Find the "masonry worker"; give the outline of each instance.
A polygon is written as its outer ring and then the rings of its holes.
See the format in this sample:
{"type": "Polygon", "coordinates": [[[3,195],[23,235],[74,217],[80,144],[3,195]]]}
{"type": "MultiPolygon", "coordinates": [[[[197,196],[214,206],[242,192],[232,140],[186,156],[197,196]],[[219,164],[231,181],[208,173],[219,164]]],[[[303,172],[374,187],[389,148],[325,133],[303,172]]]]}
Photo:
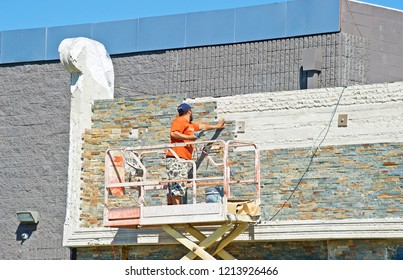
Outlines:
{"type": "MultiPolygon", "coordinates": [[[[171,124],[170,135],[171,143],[181,143],[194,141],[201,137],[204,131],[224,128],[225,119],[221,119],[214,125],[199,123],[193,123],[192,107],[186,103],[182,103],[177,107],[178,115],[171,124]]],[[[188,173],[191,166],[187,163],[181,160],[189,160],[192,158],[193,149],[193,145],[185,145],[187,146],[173,147],[172,149],[180,159],[178,161],[169,149],[166,156],[166,162],[168,178],[172,180],[188,179],[188,173]]],[[[168,204],[180,204],[184,203],[183,198],[186,193],[186,182],[168,183],[168,204]]]]}

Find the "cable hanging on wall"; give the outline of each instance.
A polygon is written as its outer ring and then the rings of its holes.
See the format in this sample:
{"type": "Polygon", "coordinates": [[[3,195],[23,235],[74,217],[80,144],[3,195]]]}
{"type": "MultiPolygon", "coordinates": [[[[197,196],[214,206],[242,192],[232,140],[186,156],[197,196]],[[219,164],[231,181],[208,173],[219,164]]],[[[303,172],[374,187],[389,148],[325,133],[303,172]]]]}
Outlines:
{"type": "Polygon", "coordinates": [[[308,165],[289,196],[279,209],[268,221],[272,221],[279,213],[285,206],[289,201],[291,199],[295,192],[299,187],[309,170],[318,151],[320,151],[320,147],[326,138],[328,134],[333,120],[341,101],[344,92],[347,87],[348,86],[344,86],[343,89],[331,114],[331,117],[329,121],[325,127],[319,134],[315,141],[314,142],[310,152],[309,151],[310,156],[308,165]],[[320,144],[316,144],[319,140],[323,132],[325,132],[325,133],[322,139],[319,143],[320,144]]]}
{"type": "Polygon", "coordinates": [[[312,146],[310,153],[312,154],[316,154],[317,151],[320,151],[320,147],[326,138],[331,126],[331,124],[337,111],[339,105],[342,98],[344,92],[347,87],[345,86],[342,91],[333,110],[331,114],[331,117],[329,121],[322,131],[320,132],[318,136],[315,140],[312,146]],[[325,132],[325,134],[319,144],[317,144],[323,132],[325,132]]]}

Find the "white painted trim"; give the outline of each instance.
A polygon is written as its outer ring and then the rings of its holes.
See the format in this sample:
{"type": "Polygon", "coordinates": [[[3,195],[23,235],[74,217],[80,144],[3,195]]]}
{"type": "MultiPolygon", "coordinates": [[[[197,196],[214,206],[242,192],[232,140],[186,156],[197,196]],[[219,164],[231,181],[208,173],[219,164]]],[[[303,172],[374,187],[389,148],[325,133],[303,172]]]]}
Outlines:
{"type": "Polygon", "coordinates": [[[260,146],[261,150],[300,148],[307,148],[307,154],[311,147],[315,146],[315,140],[324,136],[321,132],[330,125],[330,129],[321,146],[336,145],[348,145],[378,143],[394,143],[403,142],[403,116],[402,112],[403,104],[403,82],[350,86],[346,88],[328,88],[260,93],[215,98],[211,97],[204,97],[186,100],[190,103],[213,101],[217,103],[217,110],[218,118],[223,118],[229,121],[243,121],[245,125],[245,133],[235,133],[238,140],[252,140],[260,146]],[[338,127],[338,114],[348,114],[348,127],[338,127]],[[331,117],[335,110],[335,115],[330,123],[331,117]]]}
{"type": "Polygon", "coordinates": [[[71,75],[71,84],[70,89],[71,93],[70,124],[70,138],[69,155],[68,178],[66,215],[64,225],[63,245],[68,243],[68,238],[76,232],[76,228],[79,226],[80,207],[79,209],[80,197],[82,154],[82,137],[86,129],[91,129],[92,106],[95,100],[108,99],[114,99],[114,73],[112,61],[104,46],[98,42],[87,38],[80,37],[64,39],[59,46],[60,60],[63,66],[71,75]]]}
{"type": "MultiPolygon", "coordinates": [[[[282,221],[268,222],[261,224],[251,225],[249,229],[239,236],[235,241],[256,242],[290,241],[317,240],[358,239],[403,239],[403,218],[385,219],[357,219],[333,220],[282,221]]],[[[78,229],[65,239],[65,246],[72,247],[77,247],[121,245],[150,245],[177,244],[178,242],[167,234],[161,229],[156,228],[154,229],[145,228],[141,229],[120,229],[98,228],[89,228],[85,229],[78,229]]],[[[206,228],[201,231],[207,235],[213,232],[213,227],[206,228]]]]}

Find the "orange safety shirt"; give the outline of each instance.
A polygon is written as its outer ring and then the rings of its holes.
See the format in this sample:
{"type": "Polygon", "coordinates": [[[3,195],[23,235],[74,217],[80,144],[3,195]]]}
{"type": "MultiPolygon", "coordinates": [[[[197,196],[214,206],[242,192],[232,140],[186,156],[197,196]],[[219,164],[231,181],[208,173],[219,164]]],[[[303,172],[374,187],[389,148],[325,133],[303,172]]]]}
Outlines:
{"type": "MultiPolygon", "coordinates": [[[[183,134],[188,135],[192,135],[197,131],[199,130],[199,125],[195,123],[190,123],[186,118],[182,116],[178,116],[172,123],[170,130],[170,132],[174,132],[176,131],[183,134]]],[[[185,159],[190,160],[192,157],[193,149],[193,145],[185,145],[187,146],[176,147],[172,148],[179,157],[185,159]]],[[[189,140],[179,140],[172,137],[171,138],[171,143],[177,143],[192,142],[189,140]]],[[[168,150],[167,156],[174,156],[172,152],[168,150]]]]}

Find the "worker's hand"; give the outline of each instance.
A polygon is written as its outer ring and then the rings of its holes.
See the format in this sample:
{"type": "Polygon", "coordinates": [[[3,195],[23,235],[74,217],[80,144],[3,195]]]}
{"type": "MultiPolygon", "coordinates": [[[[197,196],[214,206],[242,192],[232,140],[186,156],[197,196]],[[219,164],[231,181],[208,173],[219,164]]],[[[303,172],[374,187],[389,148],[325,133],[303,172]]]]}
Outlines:
{"type": "Polygon", "coordinates": [[[225,120],[223,119],[221,119],[217,122],[218,123],[213,125],[209,124],[199,124],[199,129],[202,130],[208,130],[219,129],[223,128],[225,124],[225,120]]]}
{"type": "Polygon", "coordinates": [[[202,137],[205,133],[205,131],[203,130],[201,130],[196,132],[195,131],[194,136],[196,136],[198,138],[202,137]]]}
{"type": "Polygon", "coordinates": [[[223,128],[225,124],[225,119],[220,119],[217,124],[217,129],[223,128]]]}

